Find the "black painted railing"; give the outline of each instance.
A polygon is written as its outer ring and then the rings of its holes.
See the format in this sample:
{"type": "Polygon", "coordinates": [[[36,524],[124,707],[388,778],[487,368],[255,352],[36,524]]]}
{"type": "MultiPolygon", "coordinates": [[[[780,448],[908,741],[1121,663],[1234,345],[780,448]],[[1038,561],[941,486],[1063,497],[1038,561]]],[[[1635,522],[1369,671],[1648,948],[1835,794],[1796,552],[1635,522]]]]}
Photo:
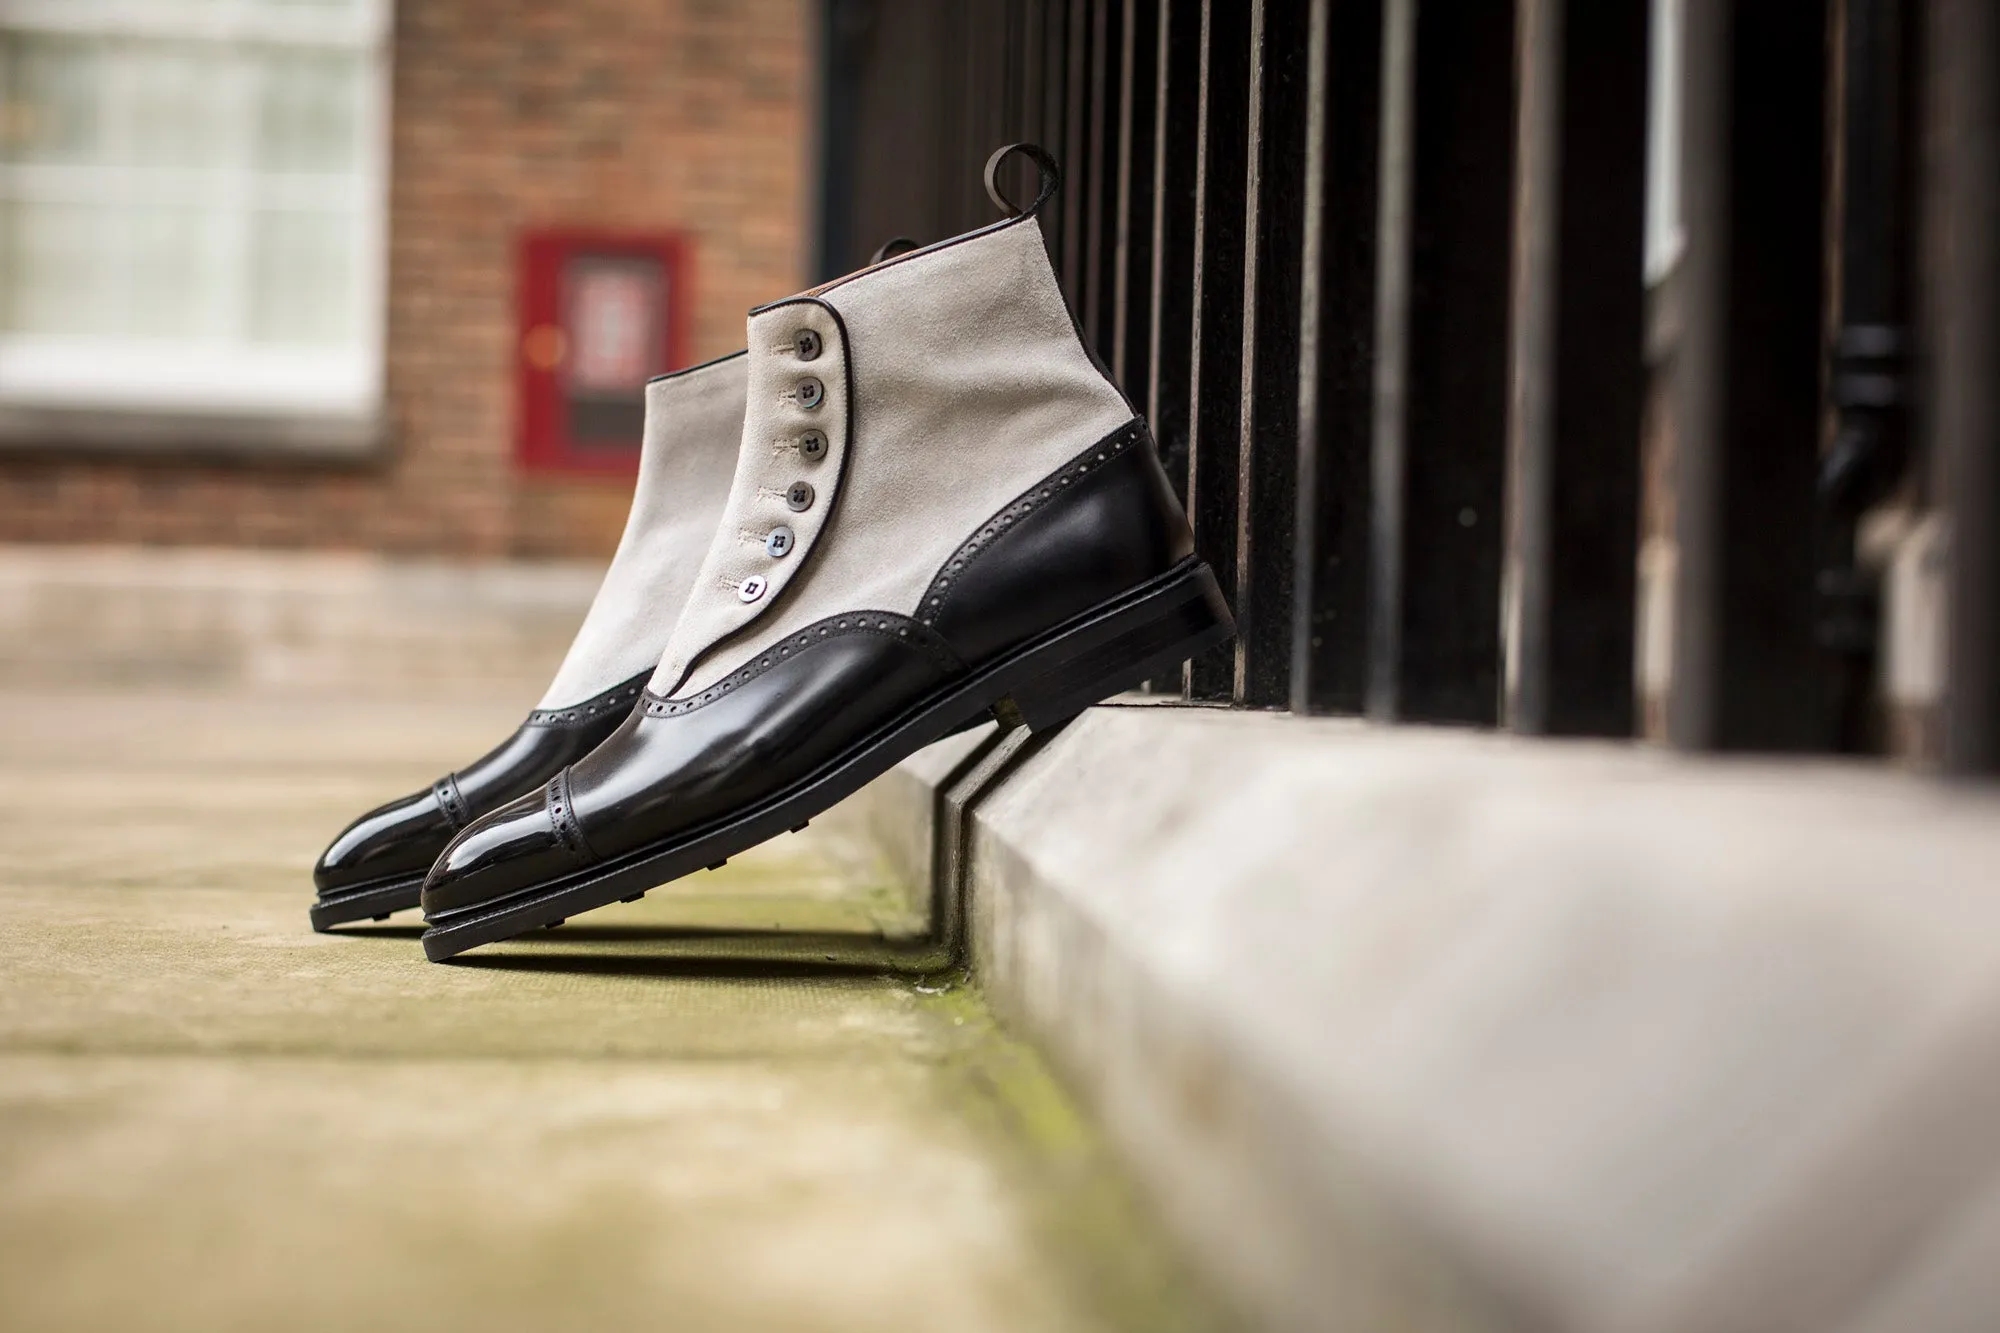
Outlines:
{"type": "Polygon", "coordinates": [[[1057,153],[1068,184],[1045,224],[1052,255],[1086,335],[1149,417],[1205,554],[1233,597],[1239,640],[1161,686],[1203,701],[1557,734],[1632,735],[1642,727],[1634,683],[1641,511],[1657,514],[1675,552],[1664,736],[1683,749],[1878,750],[1880,578],[1856,553],[1861,515],[1890,496],[1952,516],[1948,680],[1938,754],[1960,771],[2000,770],[2000,316],[1996,8],[1987,0],[1655,0],[1465,0],[822,0],[821,269],[847,272],[892,234],[932,240],[990,221],[980,167],[998,144],[1025,138],[1057,153]],[[1677,104],[1683,250],[1668,276],[1645,280],[1649,114],[1677,104]],[[1648,97],[1660,34],[1679,42],[1678,97],[1648,97]],[[1669,424],[1671,465],[1650,476],[1642,465],[1650,402],[1669,424]]]}

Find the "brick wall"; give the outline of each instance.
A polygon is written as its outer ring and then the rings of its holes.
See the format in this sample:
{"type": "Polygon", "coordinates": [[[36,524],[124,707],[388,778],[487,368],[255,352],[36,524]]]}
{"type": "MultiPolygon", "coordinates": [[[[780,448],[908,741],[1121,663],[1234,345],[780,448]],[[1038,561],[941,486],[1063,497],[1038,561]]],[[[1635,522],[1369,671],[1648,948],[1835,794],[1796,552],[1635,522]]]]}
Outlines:
{"type": "Polygon", "coordinates": [[[800,287],[808,190],[809,4],[792,0],[396,0],[387,381],[394,445],[381,463],[343,469],[189,461],[0,457],[0,540],[343,547],[481,555],[605,554],[617,540],[630,482],[524,476],[514,467],[515,240],[523,227],[548,225],[679,230],[691,240],[691,358],[701,360],[741,346],[745,309],[800,287]]]}

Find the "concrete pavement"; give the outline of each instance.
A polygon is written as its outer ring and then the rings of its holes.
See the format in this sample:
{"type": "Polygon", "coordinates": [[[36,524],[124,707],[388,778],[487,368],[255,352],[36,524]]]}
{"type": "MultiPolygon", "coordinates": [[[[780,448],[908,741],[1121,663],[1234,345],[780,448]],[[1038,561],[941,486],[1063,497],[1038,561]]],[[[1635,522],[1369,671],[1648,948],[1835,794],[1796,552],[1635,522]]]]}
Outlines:
{"type": "Polygon", "coordinates": [[[12,1329],[531,1328],[1091,1330],[1214,1327],[1217,1321],[1103,1149],[1030,1051],[999,1032],[964,987],[838,971],[675,961],[665,926],[869,928],[908,910],[834,820],[653,897],[445,967],[422,961],[412,920],[317,937],[305,925],[310,859],[345,818],[475,755],[517,720],[521,701],[395,702],[252,694],[28,691],[0,692],[0,1326],[12,1329]]]}

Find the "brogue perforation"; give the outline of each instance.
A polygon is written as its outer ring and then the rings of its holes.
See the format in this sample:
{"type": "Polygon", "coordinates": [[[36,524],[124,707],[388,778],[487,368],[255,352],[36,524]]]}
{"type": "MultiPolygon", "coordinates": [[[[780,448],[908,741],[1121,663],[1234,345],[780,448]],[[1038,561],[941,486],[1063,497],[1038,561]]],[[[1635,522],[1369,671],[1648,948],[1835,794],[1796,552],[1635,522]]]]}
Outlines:
{"type": "Polygon", "coordinates": [[[643,711],[648,717],[672,717],[688,713],[724,697],[752,681],[796,651],[833,636],[865,633],[910,642],[947,673],[962,671],[965,666],[938,635],[906,616],[878,611],[863,617],[843,616],[809,626],[783,640],[763,656],[698,694],[684,699],[664,698],[646,690],[643,711]]]}
{"type": "Polygon", "coordinates": [[[955,579],[978,554],[1015,523],[1046,503],[1058,490],[1128,450],[1146,436],[1144,422],[1136,418],[1108,438],[1089,447],[989,520],[945,562],[923,597],[917,620],[927,627],[934,626],[944,606],[945,596],[955,579]]]}

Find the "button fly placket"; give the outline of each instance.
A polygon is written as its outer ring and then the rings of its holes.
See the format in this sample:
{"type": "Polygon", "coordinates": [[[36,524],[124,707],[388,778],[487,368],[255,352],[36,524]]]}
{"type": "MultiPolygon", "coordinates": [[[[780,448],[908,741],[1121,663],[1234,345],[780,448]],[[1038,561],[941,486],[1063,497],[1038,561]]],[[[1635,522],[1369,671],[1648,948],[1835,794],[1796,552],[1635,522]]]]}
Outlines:
{"type": "Polygon", "coordinates": [[[850,438],[847,349],[838,315],[818,300],[799,300],[752,314],[750,333],[750,391],[742,437],[747,444],[723,529],[708,558],[714,569],[701,580],[721,595],[684,615],[653,678],[654,690],[671,695],[716,644],[761,620],[782,614],[790,586],[801,574],[823,534],[842,480],[850,438]]]}

